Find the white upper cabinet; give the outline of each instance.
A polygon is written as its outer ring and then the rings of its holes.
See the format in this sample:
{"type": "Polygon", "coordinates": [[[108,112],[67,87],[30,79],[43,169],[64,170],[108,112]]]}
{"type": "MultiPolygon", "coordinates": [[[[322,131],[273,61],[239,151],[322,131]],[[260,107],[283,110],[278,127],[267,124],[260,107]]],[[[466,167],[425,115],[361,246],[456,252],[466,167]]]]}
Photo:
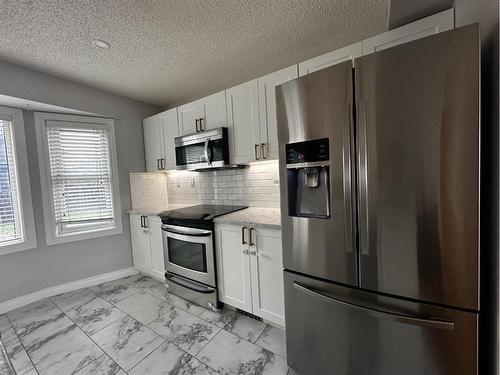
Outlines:
{"type": "Polygon", "coordinates": [[[151,172],[175,168],[175,157],[174,138],[178,136],[179,132],[177,114],[177,109],[174,108],[143,120],[143,126],[146,162],[146,171],[151,172]]]}
{"type": "Polygon", "coordinates": [[[160,161],[163,157],[162,130],[162,122],[161,113],[143,120],[143,129],[145,150],[146,166],[146,171],[151,172],[161,170],[160,161]]]}
{"type": "Polygon", "coordinates": [[[162,113],[163,150],[164,159],[163,168],[168,170],[175,169],[176,165],[176,161],[174,139],[179,135],[178,116],[177,107],[166,111],[162,113]]]}
{"type": "Polygon", "coordinates": [[[226,96],[225,91],[222,91],[206,97],[199,100],[201,111],[200,122],[201,120],[200,126],[202,131],[216,128],[221,127],[227,127],[226,104],[226,96]]]}
{"type": "Polygon", "coordinates": [[[258,79],[259,104],[261,151],[262,158],[267,159],[278,159],[278,140],[277,129],[276,106],[276,97],[275,90],[276,86],[280,85],[288,81],[298,78],[298,71],[297,64],[267,75],[258,79]]]}
{"type": "Polygon", "coordinates": [[[185,135],[194,133],[198,131],[199,127],[198,121],[201,116],[201,108],[199,102],[192,102],[178,107],[179,131],[181,135],[185,135]]]}
{"type": "Polygon", "coordinates": [[[226,101],[225,90],[187,104],[183,105],[178,108],[179,120],[179,130],[181,135],[185,135],[216,128],[224,126],[227,126],[226,107],[226,101]]]}
{"type": "Polygon", "coordinates": [[[363,55],[365,55],[379,51],[425,37],[441,32],[453,29],[454,27],[454,9],[450,9],[419,20],[414,22],[364,40],[362,44],[363,55]]]}
{"type": "Polygon", "coordinates": [[[324,68],[338,64],[362,56],[363,50],[363,46],[362,42],[358,42],[333,51],[316,57],[306,61],[299,63],[299,76],[303,76],[324,68]]]}
{"type": "Polygon", "coordinates": [[[261,142],[259,119],[258,87],[257,80],[253,80],[226,90],[227,110],[228,125],[230,129],[230,137],[231,141],[230,154],[232,163],[247,163],[256,159],[261,142]]]}

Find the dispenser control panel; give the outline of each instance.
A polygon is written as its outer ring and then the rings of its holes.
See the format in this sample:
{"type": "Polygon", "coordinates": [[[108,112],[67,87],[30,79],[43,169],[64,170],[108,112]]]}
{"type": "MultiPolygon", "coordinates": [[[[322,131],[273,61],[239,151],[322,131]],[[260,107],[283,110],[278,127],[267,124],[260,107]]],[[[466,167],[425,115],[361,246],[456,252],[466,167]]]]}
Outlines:
{"type": "Polygon", "coordinates": [[[329,138],[322,138],[320,139],[300,142],[288,144],[286,144],[286,164],[290,164],[312,162],[320,162],[329,160],[329,138]]]}

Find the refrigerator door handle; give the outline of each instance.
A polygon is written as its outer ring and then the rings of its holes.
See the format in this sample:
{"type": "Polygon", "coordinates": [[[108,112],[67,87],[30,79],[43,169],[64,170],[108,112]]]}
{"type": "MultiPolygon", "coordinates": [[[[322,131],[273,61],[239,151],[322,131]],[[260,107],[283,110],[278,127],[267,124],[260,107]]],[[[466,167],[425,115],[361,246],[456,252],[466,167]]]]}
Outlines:
{"type": "Polygon", "coordinates": [[[358,100],[358,117],[360,125],[357,134],[357,153],[359,170],[358,173],[358,197],[359,201],[358,212],[360,223],[359,234],[360,232],[360,247],[362,255],[370,255],[369,220],[369,186],[368,182],[367,133],[367,117],[366,100],[358,100]]]}
{"type": "Polygon", "coordinates": [[[349,113],[348,120],[348,129],[344,133],[343,161],[344,189],[344,201],[345,223],[346,253],[352,253],[354,249],[354,236],[353,213],[352,184],[352,138],[353,130],[352,132],[353,120],[353,107],[352,103],[349,103],[348,108],[349,113]]]}
{"type": "Polygon", "coordinates": [[[294,281],[293,286],[296,289],[312,297],[325,301],[325,302],[339,305],[349,309],[365,312],[371,316],[376,318],[407,324],[424,327],[435,328],[439,329],[452,330],[454,329],[454,323],[451,321],[441,320],[429,318],[422,318],[410,316],[398,313],[375,309],[370,308],[331,297],[320,292],[313,290],[306,286],[294,281]]]}

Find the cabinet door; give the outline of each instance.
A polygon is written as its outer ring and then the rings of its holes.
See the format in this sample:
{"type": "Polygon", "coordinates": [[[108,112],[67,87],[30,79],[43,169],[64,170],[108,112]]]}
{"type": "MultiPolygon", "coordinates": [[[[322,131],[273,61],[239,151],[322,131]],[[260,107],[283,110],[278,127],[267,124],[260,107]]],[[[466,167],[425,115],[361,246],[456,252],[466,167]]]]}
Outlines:
{"type": "MultiPolygon", "coordinates": [[[[219,297],[221,301],[230,305],[248,312],[252,312],[251,282],[250,277],[250,261],[248,253],[248,245],[242,244],[242,227],[235,225],[217,224],[215,228],[217,270],[219,297]]],[[[245,236],[248,236],[248,231],[246,231],[245,236]]]]}
{"type": "Polygon", "coordinates": [[[440,32],[450,30],[454,28],[454,9],[450,9],[419,20],[392,30],[386,32],[367,39],[362,42],[363,56],[372,53],[401,44],[425,37],[440,32]]]}
{"type": "Polygon", "coordinates": [[[253,314],[281,326],[285,326],[284,311],[284,293],[282,252],[281,241],[281,232],[277,230],[259,228],[255,228],[251,234],[251,241],[254,245],[250,246],[250,252],[252,283],[252,292],[253,314]]]}
{"type": "Polygon", "coordinates": [[[225,90],[220,92],[203,98],[198,101],[201,105],[201,110],[200,117],[203,119],[201,124],[202,130],[208,130],[224,126],[227,126],[226,107],[226,101],[225,90]]]}
{"type": "Polygon", "coordinates": [[[316,57],[306,61],[299,63],[299,76],[303,76],[321,69],[341,63],[348,60],[353,60],[354,58],[362,56],[363,48],[362,42],[358,42],[353,44],[316,57]]]}
{"type": "Polygon", "coordinates": [[[144,141],[146,164],[146,170],[149,172],[157,171],[160,167],[159,160],[163,158],[163,151],[162,140],[163,136],[162,131],[162,119],[160,115],[157,115],[150,117],[143,120],[143,127],[144,141]]]}
{"type": "Polygon", "coordinates": [[[275,87],[298,77],[298,69],[297,64],[262,77],[258,79],[259,101],[260,125],[260,130],[261,142],[264,148],[262,151],[264,159],[278,159],[278,146],[277,129],[276,104],[275,87]]]}
{"type": "Polygon", "coordinates": [[[256,151],[260,144],[259,112],[258,103],[258,89],[257,80],[253,80],[226,90],[228,124],[230,128],[231,150],[230,154],[232,163],[247,163],[255,160],[257,156],[256,151]]]}
{"type": "Polygon", "coordinates": [[[141,215],[135,214],[130,214],[131,243],[132,247],[133,260],[134,268],[140,271],[150,273],[151,267],[151,254],[149,233],[147,229],[141,227],[141,215]]]}
{"type": "Polygon", "coordinates": [[[176,165],[175,148],[174,141],[175,137],[179,136],[179,130],[178,121],[177,108],[175,108],[164,112],[162,119],[163,137],[163,144],[165,164],[165,169],[175,169],[176,165]]]}
{"type": "Polygon", "coordinates": [[[164,267],[163,246],[163,242],[161,224],[161,219],[157,216],[149,216],[148,219],[151,254],[151,270],[150,274],[155,277],[159,279],[164,279],[165,268],[164,267]]]}
{"type": "Polygon", "coordinates": [[[179,131],[180,135],[192,134],[197,132],[196,127],[196,120],[201,117],[202,110],[201,105],[199,101],[195,101],[178,107],[178,119],[179,131]]]}

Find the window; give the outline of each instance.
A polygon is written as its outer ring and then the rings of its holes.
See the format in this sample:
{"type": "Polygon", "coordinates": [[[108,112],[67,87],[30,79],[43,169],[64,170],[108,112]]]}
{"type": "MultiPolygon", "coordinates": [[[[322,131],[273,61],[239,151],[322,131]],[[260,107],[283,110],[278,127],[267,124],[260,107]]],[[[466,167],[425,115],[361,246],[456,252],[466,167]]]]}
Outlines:
{"type": "Polygon", "coordinates": [[[0,107],[0,254],[4,254],[36,247],[32,202],[26,152],[23,117],[21,110],[4,107],[0,107]]]}
{"type": "Polygon", "coordinates": [[[35,114],[40,157],[40,166],[43,177],[42,185],[48,187],[43,194],[47,240],[48,244],[64,242],[106,235],[121,233],[121,214],[119,206],[117,178],[113,120],[100,118],[56,114],[38,113],[35,114]]]}

